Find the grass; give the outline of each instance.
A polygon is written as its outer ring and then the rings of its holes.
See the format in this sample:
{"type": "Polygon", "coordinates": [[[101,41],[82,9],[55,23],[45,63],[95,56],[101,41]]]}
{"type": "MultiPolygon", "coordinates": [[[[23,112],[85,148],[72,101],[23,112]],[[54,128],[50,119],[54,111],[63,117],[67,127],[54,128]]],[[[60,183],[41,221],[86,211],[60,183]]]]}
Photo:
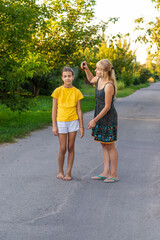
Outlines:
{"type": "MultiPolygon", "coordinates": [[[[36,101],[35,106],[30,108],[29,111],[24,112],[20,114],[17,112],[12,112],[4,105],[0,104],[0,143],[13,142],[15,142],[15,138],[19,138],[23,137],[27,134],[34,130],[43,128],[50,125],[51,123],[52,98],[49,96],[40,96],[36,101]]],[[[85,97],[82,101],[81,105],[82,109],[83,112],[87,112],[93,110],[95,105],[95,98],[96,97],[93,96],[89,97],[85,97]]]]}
{"type": "Polygon", "coordinates": [[[95,87],[93,87],[89,85],[82,85],[80,89],[84,96],[95,96],[95,87]]]}
{"type": "Polygon", "coordinates": [[[137,86],[133,85],[132,86],[122,89],[123,90],[118,90],[117,93],[117,98],[125,97],[130,95],[134,93],[136,90],[150,86],[149,85],[149,83],[144,83],[146,84],[135,85],[137,86]]]}
{"type": "MultiPolygon", "coordinates": [[[[28,134],[32,131],[37,129],[41,129],[47,126],[51,125],[51,118],[52,102],[52,98],[49,96],[41,96],[37,98],[37,99],[34,106],[30,107],[29,111],[24,112],[20,114],[17,112],[12,112],[4,105],[0,104],[0,143],[15,142],[15,139],[23,137],[28,134]]],[[[95,105],[95,88],[87,85],[82,87],[81,90],[85,97],[84,98],[81,102],[81,105],[83,113],[86,112],[93,110],[95,105]]],[[[136,91],[138,89],[143,87],[147,87],[148,85],[144,84],[146,85],[132,86],[118,91],[117,97],[124,97],[129,95],[136,91]]]]}
{"type": "MultiPolygon", "coordinates": [[[[141,88],[145,88],[145,87],[149,86],[149,83],[144,83],[146,84],[135,85],[137,86],[133,85],[132,86],[122,89],[118,89],[117,94],[117,98],[120,97],[125,97],[130,95],[136,91],[137,90],[141,88]]],[[[83,86],[82,86],[81,90],[83,94],[83,95],[88,96],[94,96],[95,94],[95,87],[93,87],[89,85],[85,85],[83,86]]]]}
{"type": "Polygon", "coordinates": [[[30,108],[30,110],[20,114],[17,112],[12,112],[3,105],[0,105],[0,143],[7,142],[14,142],[14,139],[22,137],[27,134],[31,131],[37,129],[43,128],[45,126],[49,125],[51,122],[51,109],[52,105],[51,98],[47,97],[41,97],[37,99],[35,106],[30,108]]]}

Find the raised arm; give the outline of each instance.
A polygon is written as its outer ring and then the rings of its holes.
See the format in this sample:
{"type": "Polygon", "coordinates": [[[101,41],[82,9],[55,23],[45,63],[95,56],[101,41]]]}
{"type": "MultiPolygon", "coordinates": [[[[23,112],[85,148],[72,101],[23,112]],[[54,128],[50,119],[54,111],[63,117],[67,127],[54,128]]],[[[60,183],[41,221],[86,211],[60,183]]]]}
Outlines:
{"type": "Polygon", "coordinates": [[[86,76],[88,80],[90,83],[95,84],[97,82],[98,78],[93,76],[93,75],[90,71],[87,65],[87,62],[85,61],[81,63],[81,67],[83,71],[84,70],[86,74],[86,76]]]}

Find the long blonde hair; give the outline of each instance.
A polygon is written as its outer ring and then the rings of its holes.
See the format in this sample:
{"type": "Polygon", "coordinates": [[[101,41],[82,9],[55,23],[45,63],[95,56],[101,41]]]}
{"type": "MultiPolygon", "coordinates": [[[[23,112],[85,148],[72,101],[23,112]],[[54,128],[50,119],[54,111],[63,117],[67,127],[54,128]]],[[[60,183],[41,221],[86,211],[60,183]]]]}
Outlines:
{"type": "Polygon", "coordinates": [[[116,98],[117,90],[117,86],[116,81],[115,74],[112,63],[107,59],[102,59],[104,60],[99,60],[101,61],[97,62],[96,66],[101,69],[102,69],[103,73],[103,77],[107,80],[105,81],[111,81],[115,87],[114,96],[114,98],[116,98]]]}

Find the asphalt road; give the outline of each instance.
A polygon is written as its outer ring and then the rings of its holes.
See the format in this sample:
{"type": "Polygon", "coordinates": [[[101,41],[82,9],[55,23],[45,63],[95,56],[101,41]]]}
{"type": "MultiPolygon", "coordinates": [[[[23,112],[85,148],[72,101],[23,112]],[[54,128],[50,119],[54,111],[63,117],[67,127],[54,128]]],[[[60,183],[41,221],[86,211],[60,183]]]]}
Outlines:
{"type": "MultiPolygon", "coordinates": [[[[104,239],[119,240],[160,240],[160,230],[159,226],[160,220],[160,83],[156,83],[147,88],[139,90],[130,96],[122,99],[117,99],[115,103],[119,115],[118,142],[116,143],[119,154],[119,160],[118,175],[121,180],[117,183],[103,183],[103,181],[92,181],[90,177],[101,172],[103,168],[102,152],[100,144],[94,142],[90,135],[90,130],[86,130],[85,137],[81,140],[77,135],[76,144],[76,155],[73,170],[73,180],[69,182],[64,182],[56,178],[57,173],[58,139],[51,134],[51,127],[40,131],[35,131],[29,136],[13,144],[0,145],[0,240],[87,240],[100,240],[104,239]]],[[[93,111],[84,115],[85,129],[93,115],[93,111]]]]}

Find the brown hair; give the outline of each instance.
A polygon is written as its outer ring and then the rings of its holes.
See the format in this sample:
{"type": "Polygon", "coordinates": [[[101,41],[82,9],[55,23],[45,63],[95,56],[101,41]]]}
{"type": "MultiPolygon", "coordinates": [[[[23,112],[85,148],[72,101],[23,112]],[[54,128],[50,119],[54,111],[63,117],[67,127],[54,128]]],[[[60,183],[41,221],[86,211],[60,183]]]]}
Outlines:
{"type": "Polygon", "coordinates": [[[61,75],[63,75],[63,72],[72,72],[72,75],[75,75],[73,69],[69,67],[64,67],[61,72],[61,75]]]}
{"type": "Polygon", "coordinates": [[[116,82],[115,74],[112,63],[107,59],[102,59],[104,60],[99,60],[101,61],[97,62],[96,66],[101,69],[102,69],[103,73],[103,77],[107,80],[105,81],[111,81],[115,87],[114,96],[115,98],[116,96],[117,91],[116,82]]]}

